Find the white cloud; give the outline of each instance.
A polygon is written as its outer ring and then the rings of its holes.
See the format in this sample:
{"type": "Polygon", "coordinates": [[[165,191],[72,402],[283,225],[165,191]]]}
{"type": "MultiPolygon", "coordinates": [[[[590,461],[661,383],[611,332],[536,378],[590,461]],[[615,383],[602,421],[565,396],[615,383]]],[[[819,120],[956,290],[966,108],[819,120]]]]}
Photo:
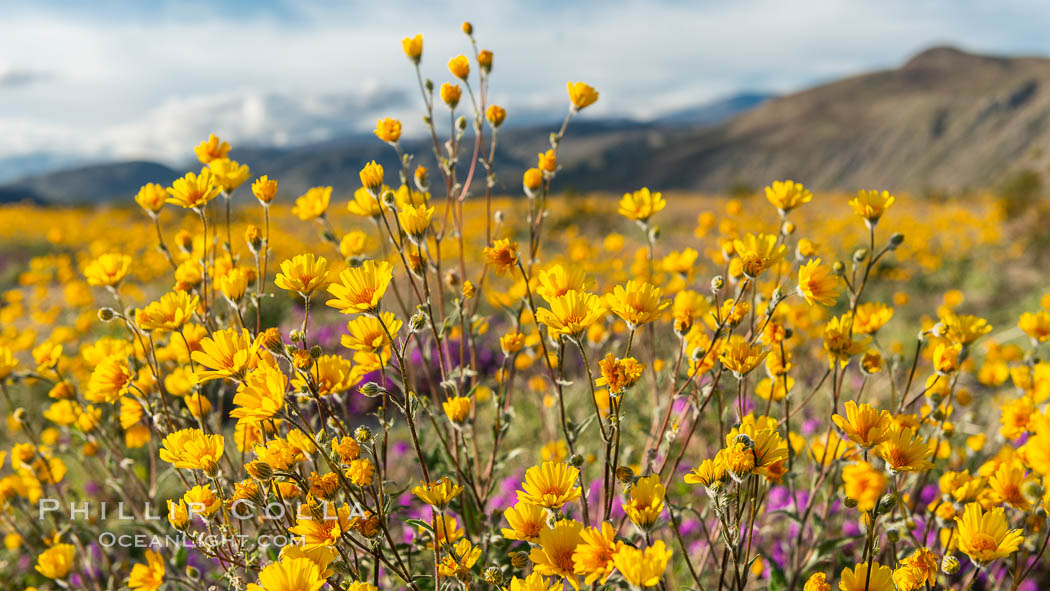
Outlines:
{"type": "Polygon", "coordinates": [[[864,2],[857,0],[754,0],[728,3],[622,0],[583,2],[532,1],[512,4],[486,2],[370,3],[263,1],[252,3],[164,3],[152,5],[110,0],[89,7],[25,4],[6,13],[0,54],[18,59],[0,68],[0,77],[46,72],[47,82],[0,87],[0,160],[39,150],[92,157],[179,158],[211,130],[237,142],[285,144],[325,138],[370,128],[379,115],[402,116],[408,133],[419,130],[419,99],[411,69],[399,48],[402,35],[425,34],[424,71],[439,84],[449,79],[444,61],[471,48],[457,27],[463,18],[474,19],[481,46],[496,51],[492,98],[507,107],[510,114],[564,109],[566,80],[585,80],[598,88],[602,97],[590,114],[648,116],[743,89],[786,91],[871,68],[892,67],[916,51],[937,42],[953,42],[980,51],[1040,53],[1050,44],[1040,26],[1050,14],[1050,6],[1007,0],[990,5],[952,0],[864,2]]]}

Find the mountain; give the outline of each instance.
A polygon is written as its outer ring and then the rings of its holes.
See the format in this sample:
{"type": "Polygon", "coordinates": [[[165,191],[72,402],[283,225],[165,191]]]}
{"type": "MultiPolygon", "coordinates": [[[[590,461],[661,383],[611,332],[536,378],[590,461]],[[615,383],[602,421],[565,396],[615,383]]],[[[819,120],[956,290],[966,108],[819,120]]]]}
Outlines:
{"type": "MultiPolygon", "coordinates": [[[[573,121],[559,155],[561,189],[623,191],[641,187],[718,191],[741,186],[759,187],[777,178],[792,178],[818,190],[881,188],[896,191],[957,191],[997,187],[1015,173],[1050,169],[1050,97],[1050,59],[1039,57],[1002,57],[977,55],[949,47],[932,47],[896,68],[850,77],[781,97],[747,93],[643,122],[624,119],[594,120],[585,112],[573,121]]],[[[358,185],[357,173],[363,163],[375,158],[392,173],[399,166],[390,149],[370,136],[359,136],[293,148],[236,148],[234,156],[258,173],[280,179],[283,197],[294,197],[314,185],[331,185],[344,195],[358,185]]],[[[169,182],[177,173],[162,165],[138,162],[95,166],[41,175],[0,187],[0,200],[20,194],[51,202],[98,201],[117,196],[127,200],[143,182],[169,182]]],[[[518,194],[522,170],[534,165],[557,122],[501,130],[496,163],[497,191],[518,194]]],[[[407,150],[417,154],[418,162],[434,169],[430,145],[422,140],[404,141],[407,150]]]]}
{"type": "Polygon", "coordinates": [[[1050,160],[1050,78],[1050,59],[1038,57],[1009,58],[977,55],[949,47],[936,47],[918,54],[898,68],[848,78],[768,101],[729,121],[712,128],[665,133],[660,139],[661,147],[648,152],[631,172],[636,185],[722,191],[737,182],[757,187],[777,178],[792,178],[818,189],[880,188],[919,192],[933,189],[957,191],[998,186],[1006,177],[1023,170],[1047,170],[1050,160]]]}
{"type": "Polygon", "coordinates": [[[93,165],[55,172],[28,178],[0,187],[0,202],[7,201],[30,200],[56,204],[93,203],[129,199],[134,196],[142,185],[153,181],[167,185],[181,175],[172,169],[154,162],[132,161],[118,163],[93,165]]]}
{"type": "Polygon", "coordinates": [[[675,125],[711,125],[720,123],[753,108],[777,96],[769,93],[755,92],[743,92],[717,99],[710,102],[673,111],[659,117],[658,122],[675,125]]]}

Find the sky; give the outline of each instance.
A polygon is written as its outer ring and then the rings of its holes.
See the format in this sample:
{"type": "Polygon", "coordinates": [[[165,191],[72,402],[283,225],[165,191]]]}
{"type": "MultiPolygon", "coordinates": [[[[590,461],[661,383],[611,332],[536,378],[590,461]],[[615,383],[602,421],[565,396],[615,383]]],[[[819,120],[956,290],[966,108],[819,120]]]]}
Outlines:
{"type": "Polygon", "coordinates": [[[192,147],[212,131],[236,145],[301,145],[370,130],[378,117],[401,117],[408,135],[422,133],[421,103],[412,68],[399,47],[402,36],[424,35],[423,73],[439,84],[452,79],[445,65],[450,57],[471,52],[459,26],[464,19],[473,22],[480,47],[495,52],[491,99],[508,109],[508,123],[560,118],[566,107],[565,82],[583,80],[598,88],[602,98],[585,115],[648,118],[743,91],[786,93],[851,74],[897,66],[922,49],[945,43],[982,53],[1050,55],[1050,1],[894,0],[578,1],[537,0],[512,2],[273,0],[33,1],[0,1],[0,180],[62,163],[145,158],[175,165],[192,158],[192,147]]]}

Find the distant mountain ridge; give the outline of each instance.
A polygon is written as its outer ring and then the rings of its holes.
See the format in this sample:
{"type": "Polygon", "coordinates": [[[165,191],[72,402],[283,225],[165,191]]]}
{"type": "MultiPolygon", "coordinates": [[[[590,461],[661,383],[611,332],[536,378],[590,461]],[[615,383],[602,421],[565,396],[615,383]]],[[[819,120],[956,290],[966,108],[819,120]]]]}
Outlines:
{"type": "MultiPolygon", "coordinates": [[[[365,161],[376,160],[392,171],[399,166],[393,151],[370,134],[359,134],[309,145],[292,147],[236,147],[233,156],[256,172],[279,179],[282,195],[292,197],[313,186],[331,185],[341,192],[349,192],[359,183],[358,172],[365,161]]],[[[165,165],[146,161],[82,164],[51,172],[38,173],[38,169],[47,165],[46,161],[28,168],[33,174],[0,186],[0,203],[25,199],[46,203],[96,203],[127,199],[146,181],[167,184],[182,174],[165,165]]],[[[722,98],[645,122],[622,118],[598,119],[581,116],[571,125],[571,138],[563,144],[562,161],[567,162],[589,155],[636,144],[639,138],[653,130],[671,126],[693,128],[720,122],[760,103],[773,95],[750,92],[722,98]]],[[[543,125],[506,126],[501,130],[495,168],[503,191],[517,191],[521,171],[535,164],[536,152],[547,149],[549,133],[561,123],[553,120],[543,125]]],[[[403,139],[406,150],[416,154],[417,162],[434,167],[430,141],[403,139]]],[[[594,188],[586,178],[580,177],[579,189],[594,188]]],[[[26,162],[15,162],[20,166],[27,167],[26,162]]],[[[465,142],[473,141],[468,133],[465,142]]]]}
{"type": "MultiPolygon", "coordinates": [[[[995,188],[1014,172],[1050,170],[1050,81],[1050,59],[1042,57],[1003,57],[978,55],[950,47],[935,47],[917,54],[897,68],[852,76],[778,98],[751,92],[696,108],[679,110],[654,121],[594,120],[584,114],[573,122],[559,155],[559,188],[621,192],[643,186],[716,192],[736,186],[760,187],[774,179],[791,177],[817,190],[883,188],[894,191],[961,190],[995,188]]],[[[332,185],[345,195],[358,185],[357,173],[364,162],[374,159],[394,170],[398,165],[390,149],[373,138],[352,138],[296,148],[236,148],[235,158],[280,181],[283,194],[292,197],[315,185],[332,185]]],[[[21,194],[47,202],[103,201],[133,195],[139,181],[168,182],[177,174],[166,167],[140,162],[95,166],[34,177],[0,187],[0,200],[21,194]]],[[[535,165],[536,153],[546,148],[552,125],[501,130],[496,165],[500,192],[519,193],[522,170],[535,165]]],[[[424,142],[407,143],[423,165],[433,166],[429,145],[424,142]]]]}

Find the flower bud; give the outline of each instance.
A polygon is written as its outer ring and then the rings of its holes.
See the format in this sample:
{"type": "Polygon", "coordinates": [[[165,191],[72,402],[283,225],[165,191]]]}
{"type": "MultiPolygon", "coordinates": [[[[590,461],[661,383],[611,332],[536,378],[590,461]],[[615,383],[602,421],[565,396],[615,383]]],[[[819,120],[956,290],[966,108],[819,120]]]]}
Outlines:
{"type": "Polygon", "coordinates": [[[852,256],[853,261],[859,263],[863,261],[867,258],[868,253],[867,249],[863,248],[858,248],[860,249],[855,250],[852,256]]]}
{"type": "Polygon", "coordinates": [[[412,332],[420,332],[425,328],[426,324],[426,317],[422,312],[417,312],[410,317],[409,322],[409,327],[412,332]]]}
{"type": "Polygon", "coordinates": [[[502,571],[497,566],[490,566],[484,570],[483,575],[485,582],[491,585],[499,586],[503,584],[504,578],[502,571]]]}
{"type": "Polygon", "coordinates": [[[941,562],[941,571],[945,574],[950,576],[956,574],[960,568],[960,561],[953,555],[949,554],[945,554],[941,562]]]}
{"type": "Polygon", "coordinates": [[[252,253],[258,253],[262,246],[262,234],[259,228],[254,225],[250,225],[245,229],[244,238],[249,248],[252,253]]]}
{"type": "Polygon", "coordinates": [[[891,250],[895,250],[903,243],[904,239],[904,235],[900,233],[894,233],[890,238],[889,243],[889,247],[891,250]]]}
{"type": "Polygon", "coordinates": [[[634,476],[633,470],[629,467],[625,466],[619,466],[616,470],[615,475],[618,481],[623,484],[629,483],[633,480],[634,476]]]}
{"type": "Polygon", "coordinates": [[[897,500],[895,496],[890,494],[883,496],[879,503],[879,514],[885,514],[890,513],[897,504],[897,500]]]}
{"type": "Polygon", "coordinates": [[[746,434],[742,433],[735,438],[734,443],[742,443],[746,448],[754,450],[755,445],[754,440],[746,434]]]}
{"type": "Polygon", "coordinates": [[[473,35],[473,26],[468,20],[462,23],[461,29],[464,33],[468,35],[473,35]]]}
{"type": "Polygon", "coordinates": [[[845,269],[845,264],[841,261],[836,261],[833,266],[833,271],[835,275],[840,276],[844,275],[845,269]]]}
{"type": "Polygon", "coordinates": [[[521,551],[511,554],[511,562],[512,566],[516,569],[521,569],[525,567],[529,564],[529,554],[526,552],[521,551]]]}
{"type": "Polygon", "coordinates": [[[482,50],[477,54],[477,59],[480,66],[483,70],[487,72],[491,70],[493,61],[493,53],[488,50],[482,50]]]}
{"type": "Polygon", "coordinates": [[[848,497],[846,497],[843,502],[846,507],[852,509],[858,507],[858,500],[848,497]]]}
{"type": "Polygon", "coordinates": [[[98,317],[100,321],[107,322],[111,321],[117,316],[116,311],[111,308],[107,307],[103,307],[98,310],[98,317]]]}
{"type": "Polygon", "coordinates": [[[373,438],[373,433],[368,427],[364,426],[359,426],[354,430],[353,434],[355,439],[360,443],[370,443],[373,438]]]}
{"type": "Polygon", "coordinates": [[[569,457],[569,464],[577,468],[581,467],[584,461],[583,455],[576,453],[569,457]]]}
{"type": "Polygon", "coordinates": [[[313,359],[317,359],[321,357],[323,353],[323,349],[318,345],[314,345],[310,350],[310,355],[313,359]]]}
{"type": "Polygon", "coordinates": [[[466,117],[461,115],[457,118],[455,123],[457,130],[461,131],[465,130],[467,126],[467,122],[466,117]]]}
{"type": "Polygon", "coordinates": [[[245,469],[248,474],[257,480],[265,482],[270,480],[273,475],[272,467],[267,463],[260,460],[256,460],[246,464],[245,469]]]}
{"type": "Polygon", "coordinates": [[[380,395],[384,391],[375,381],[371,381],[366,383],[359,388],[360,393],[368,397],[375,397],[380,395]]]}
{"type": "Polygon", "coordinates": [[[393,208],[396,204],[396,197],[393,191],[388,189],[382,192],[381,197],[381,201],[385,206],[393,208]]]}
{"type": "Polygon", "coordinates": [[[724,278],[720,275],[713,277],[711,283],[711,290],[716,293],[720,292],[724,288],[725,284],[724,278]]]}

